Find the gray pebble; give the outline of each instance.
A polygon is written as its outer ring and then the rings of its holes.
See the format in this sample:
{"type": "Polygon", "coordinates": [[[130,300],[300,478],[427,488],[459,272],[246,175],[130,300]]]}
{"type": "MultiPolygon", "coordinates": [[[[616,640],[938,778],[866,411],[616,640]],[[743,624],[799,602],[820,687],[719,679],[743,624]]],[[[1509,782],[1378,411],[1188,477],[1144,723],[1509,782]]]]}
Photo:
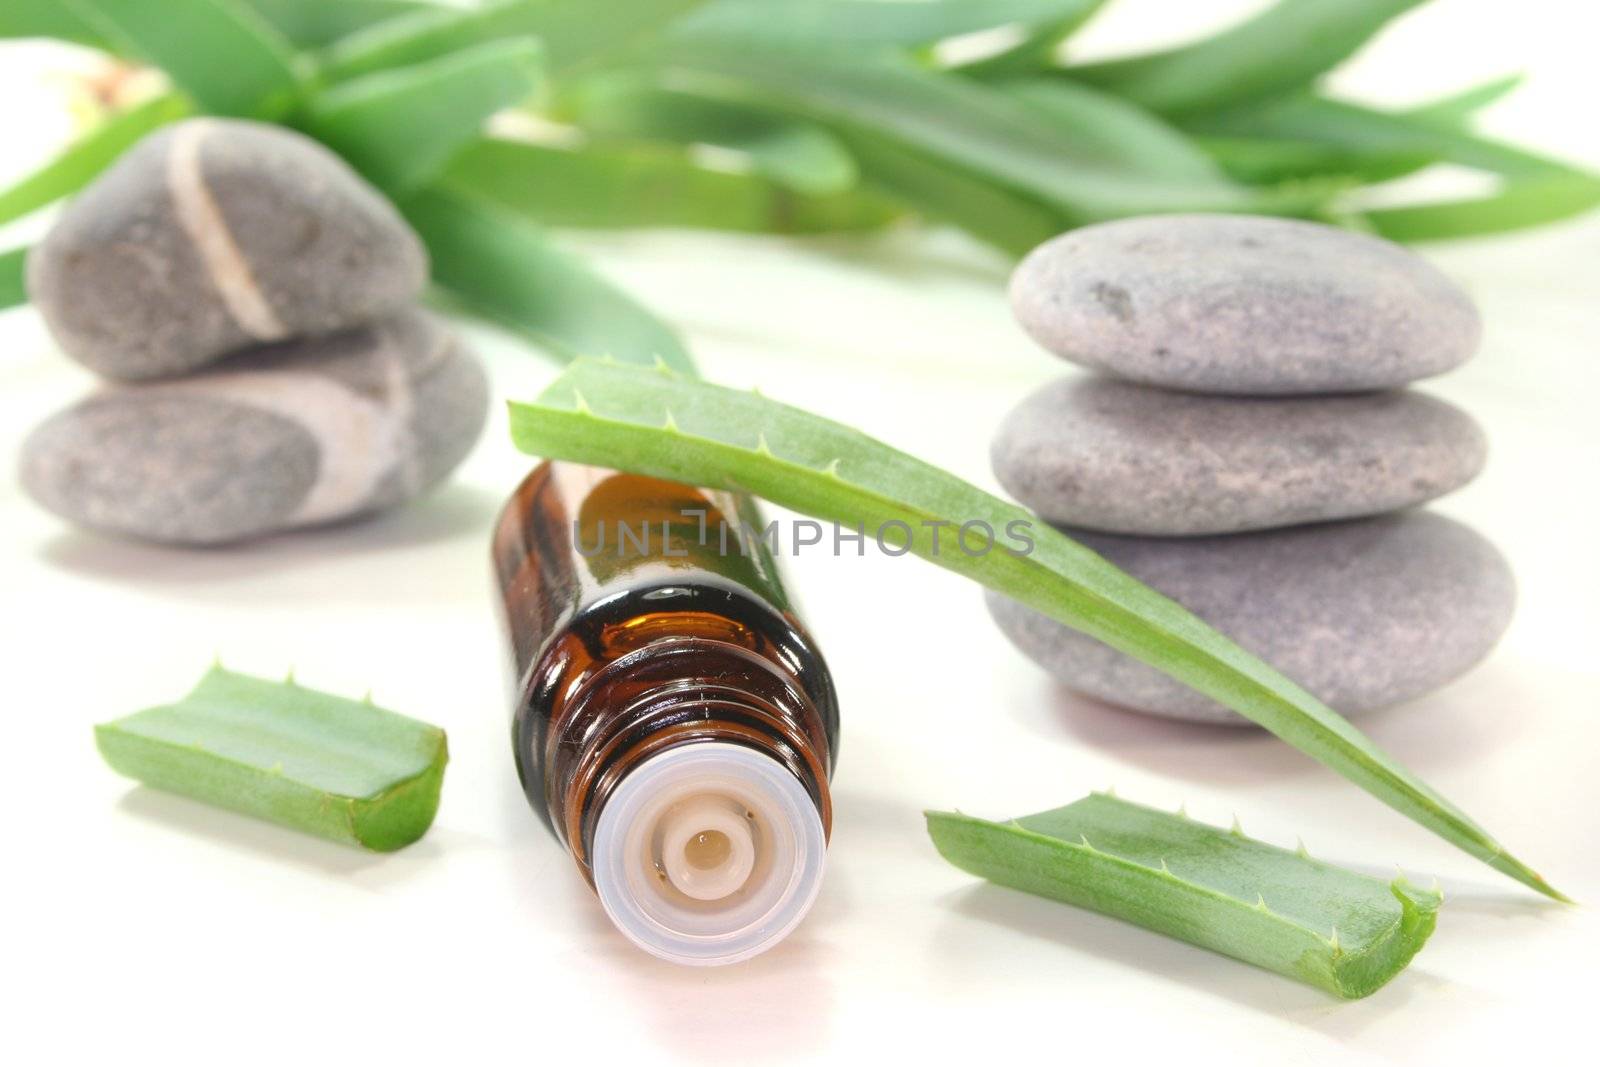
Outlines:
{"type": "Polygon", "coordinates": [[[70,205],[26,261],[29,294],[63,351],[105,378],[139,380],[183,374],[245,346],[347,329],[403,308],[420,293],[427,279],[427,256],[415,235],[387,200],[333,153],[300,133],[248,121],[193,119],[162,129],[136,145],[70,205]]]}
{"type": "MultiPolygon", "coordinates": [[[[1355,714],[1413,699],[1444,685],[1484,658],[1509,624],[1515,600],[1514,578],[1497,550],[1470,528],[1428,511],[1234,536],[1182,539],[1129,538],[1069,531],[1070,535],[1140,580],[1171,597],[1342,713],[1355,714]]],[[[1131,709],[1179,719],[1244,724],[1243,717],[1139,662],[1000,595],[989,595],[990,612],[1013,643],[1072,690],[1131,709]]]]}
{"type": "Polygon", "coordinates": [[[1127,219],[1074,230],[1037,247],[1018,267],[1011,281],[1011,301],[1018,321],[1042,346],[1072,361],[1128,380],[1198,392],[1264,396],[1388,389],[1451,369],[1472,356],[1480,339],[1480,322],[1475,307],[1462,290],[1420,257],[1386,240],[1314,223],[1252,216],[1190,215],[1127,219]]]}
{"type": "Polygon", "coordinates": [[[1167,536],[1226,533],[1377,514],[1416,505],[1466,484],[1483,468],[1486,437],[1471,417],[1443,401],[1411,391],[1303,398],[1241,398],[1185,394],[1086,376],[1076,376],[1051,383],[1030,395],[1007,417],[992,445],[991,460],[997,479],[1016,499],[1053,523],[1113,532],[1167,536]]]}
{"type": "Polygon", "coordinates": [[[215,544],[377,512],[412,498],[443,479],[469,452],[485,424],[489,387],[479,363],[441,322],[420,312],[409,311],[366,327],[318,339],[252,348],[183,380],[112,386],[46,421],[26,441],[21,452],[21,481],[31,496],[47,509],[78,525],[156,541],[183,544],[215,544]]]}

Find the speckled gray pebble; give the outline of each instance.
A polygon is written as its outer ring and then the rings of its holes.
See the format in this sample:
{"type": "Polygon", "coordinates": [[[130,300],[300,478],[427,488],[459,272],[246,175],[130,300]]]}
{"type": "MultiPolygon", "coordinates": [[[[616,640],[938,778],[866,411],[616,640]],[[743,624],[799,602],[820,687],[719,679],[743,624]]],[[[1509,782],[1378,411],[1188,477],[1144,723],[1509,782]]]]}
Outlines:
{"type": "Polygon", "coordinates": [[[1420,257],[1386,240],[1309,222],[1247,216],[1187,215],[1128,219],[1076,229],[1038,247],[1019,265],[1011,282],[1011,300],[1017,320],[1042,346],[1076,363],[1130,380],[1196,392],[1256,395],[1282,395],[1386,389],[1449,370],[1471,357],[1478,345],[1481,321],[1465,292],[1420,257]]]}
{"type": "MultiPolygon", "coordinates": [[[[1127,572],[1175,599],[1344,714],[1355,714],[1416,698],[1459,676],[1489,652],[1510,622],[1515,596],[1514,578],[1497,550],[1468,527],[1431,512],[1421,511],[1344,522],[1230,536],[1166,540],[1068,532],[1127,572]]],[[[1124,707],[1178,719],[1243,724],[1244,718],[1141,663],[1006,598],[990,594],[990,612],[1013,643],[1072,690],[1124,707]]]]}
{"type": "Polygon", "coordinates": [[[409,311],[362,328],[313,340],[252,348],[186,379],[110,387],[45,422],[26,441],[21,452],[21,481],[30,495],[47,509],[78,525],[155,541],[184,544],[215,544],[372,513],[397,505],[441,481],[469,452],[485,422],[489,392],[481,366],[441,322],[420,312],[409,311]]]}
{"type": "Polygon", "coordinates": [[[303,135],[278,127],[245,121],[194,119],[164,129],[141,141],[70,205],[27,261],[28,292],[63,351],[95,372],[112,379],[139,380],[183,374],[245,346],[347,329],[402,309],[422,291],[429,268],[420,242],[389,202],[330,151],[303,135]]]}
{"type": "Polygon", "coordinates": [[[1482,469],[1487,439],[1470,416],[1443,401],[1411,391],[1300,398],[1244,398],[1183,394],[1078,374],[1049,384],[1027,397],[1005,420],[990,449],[994,474],[1011,495],[1050,522],[1111,532],[1171,536],[1238,532],[1383,513],[1421,503],[1466,484],[1482,469]]]}

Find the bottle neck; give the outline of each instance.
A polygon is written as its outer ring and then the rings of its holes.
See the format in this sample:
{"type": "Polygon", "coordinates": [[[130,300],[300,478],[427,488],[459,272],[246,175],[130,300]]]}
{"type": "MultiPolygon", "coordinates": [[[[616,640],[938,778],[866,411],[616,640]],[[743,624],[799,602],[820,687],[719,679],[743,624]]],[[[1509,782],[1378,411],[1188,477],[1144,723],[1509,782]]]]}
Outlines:
{"type": "Polygon", "coordinates": [[[796,681],[771,661],[738,645],[706,638],[676,638],[646,644],[596,671],[573,697],[559,736],[548,739],[549,758],[546,794],[552,824],[566,842],[586,879],[593,883],[591,864],[595,831],[605,804],[628,774],[648,760],[681,746],[709,742],[737,745],[769,757],[795,777],[815,804],[825,835],[831,831],[831,803],[827,781],[830,758],[828,737],[822,715],[796,681]]]}

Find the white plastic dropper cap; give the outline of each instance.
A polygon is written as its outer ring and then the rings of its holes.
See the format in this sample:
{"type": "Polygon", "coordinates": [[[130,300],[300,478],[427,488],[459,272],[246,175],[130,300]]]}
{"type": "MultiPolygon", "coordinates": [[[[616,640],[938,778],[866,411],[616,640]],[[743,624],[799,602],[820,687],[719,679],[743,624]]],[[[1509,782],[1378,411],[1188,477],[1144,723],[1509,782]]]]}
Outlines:
{"type": "Polygon", "coordinates": [[[617,927],[641,948],[663,959],[690,965],[720,965],[747,959],[778,943],[800,922],[816,898],[824,872],[825,837],[818,809],[802,783],[782,763],[751,748],[719,742],[695,742],[674,747],[643,762],[620,782],[601,811],[592,848],[591,867],[601,904],[617,927]]]}

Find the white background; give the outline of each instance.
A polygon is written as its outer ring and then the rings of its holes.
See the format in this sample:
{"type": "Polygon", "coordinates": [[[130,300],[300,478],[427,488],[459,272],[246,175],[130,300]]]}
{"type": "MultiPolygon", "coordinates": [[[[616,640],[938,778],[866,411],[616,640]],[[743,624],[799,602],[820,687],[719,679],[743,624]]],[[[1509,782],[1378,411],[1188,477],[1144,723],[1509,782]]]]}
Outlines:
{"type": "MultiPolygon", "coordinates": [[[[1488,1062],[1551,1047],[1592,1050],[1592,970],[1598,944],[1592,911],[1550,904],[1487,870],[1269,736],[1155,722],[1065,695],[1003,641],[987,619],[976,587],[914,559],[799,557],[790,570],[843,694],[844,726],[829,877],[813,914],[786,944],[747,965],[715,971],[682,970],[643,956],[614,933],[567,860],[527,809],[511,771],[502,654],[485,552],[493,512],[524,469],[499,415],[456,482],[427,500],[369,524],[205,553],[159,549],[74,532],[29,504],[9,471],[0,478],[0,674],[3,685],[0,1060],[26,1064],[76,1053],[136,1061],[441,1062],[748,1062],[757,1057],[1147,1063],[1488,1062]],[[1236,812],[1249,832],[1366,869],[1440,876],[1449,896],[1436,936],[1409,971],[1367,1001],[1345,1004],[1277,976],[1093,915],[979,883],[939,860],[921,828],[924,806],[1002,817],[1053,807],[1113,782],[1123,795],[1225,823],[1236,812]],[[356,695],[373,686],[379,702],[448,727],[453,755],[437,825],[421,843],[387,858],[363,854],[130,785],[100,763],[89,725],[182,694],[217,652],[230,665],[356,695]]],[[[1488,533],[1514,562],[1523,592],[1515,625],[1488,662],[1439,694],[1364,721],[1374,736],[1579,899],[1600,901],[1595,506],[1599,217],[1571,226],[1427,251],[1481,301],[1488,337],[1480,359],[1427,388],[1475,412],[1494,442],[1488,473],[1439,507],[1488,533]]],[[[681,234],[574,239],[607,271],[685,330],[708,375],[831,414],[990,486],[986,440],[1011,403],[1064,369],[1011,325],[1001,294],[1006,265],[956,236],[901,233],[865,242],[743,239],[681,234]]],[[[1453,1],[1407,16],[1339,79],[1352,95],[1399,104],[1518,68],[1530,83],[1487,117],[1492,130],[1598,166],[1592,43],[1577,3],[1453,1]]],[[[69,137],[63,72],[84,62],[36,45],[0,45],[0,183],[28,171],[69,137]]],[[[0,315],[0,464],[11,468],[25,432],[92,384],[53,349],[31,310],[0,315]]],[[[1175,39],[1253,5],[1122,0],[1083,38],[1086,52],[1175,39]]],[[[554,372],[538,354],[474,329],[502,397],[531,397],[554,372]]]]}

